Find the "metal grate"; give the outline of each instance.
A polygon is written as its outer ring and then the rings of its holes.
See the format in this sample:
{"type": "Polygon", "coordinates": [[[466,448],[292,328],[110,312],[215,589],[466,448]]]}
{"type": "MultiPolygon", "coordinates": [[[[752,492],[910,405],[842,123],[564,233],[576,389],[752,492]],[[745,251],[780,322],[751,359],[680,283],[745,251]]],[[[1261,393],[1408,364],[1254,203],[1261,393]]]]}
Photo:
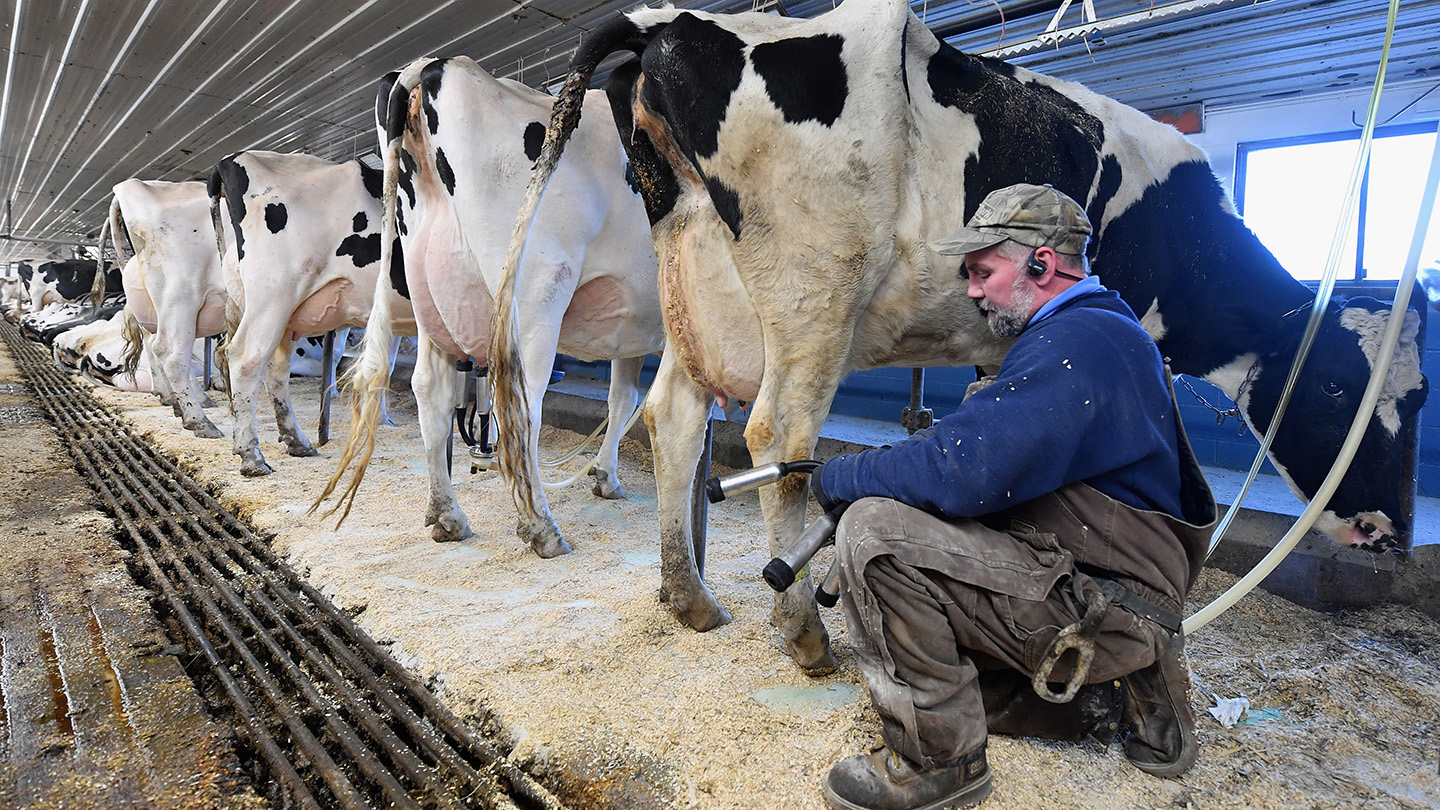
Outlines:
{"type": "Polygon", "coordinates": [[[213,710],[231,719],[241,741],[241,755],[259,788],[270,783],[270,800],[278,806],[306,808],[526,808],[560,810],[559,800],[507,758],[501,748],[464,723],[339,610],[273,553],[265,543],[177,466],[131,433],[127,424],[7,322],[0,333],[77,464],[121,529],[132,572],[148,590],[176,636],[195,656],[190,668],[213,710]]]}

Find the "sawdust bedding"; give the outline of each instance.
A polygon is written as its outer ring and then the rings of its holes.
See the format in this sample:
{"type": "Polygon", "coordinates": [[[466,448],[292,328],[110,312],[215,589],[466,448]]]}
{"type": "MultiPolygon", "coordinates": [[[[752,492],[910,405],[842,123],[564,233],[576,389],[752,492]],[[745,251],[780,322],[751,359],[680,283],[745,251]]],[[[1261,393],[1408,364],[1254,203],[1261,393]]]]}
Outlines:
{"type": "MultiPolygon", "coordinates": [[[[735,621],[704,635],[680,626],[658,600],[659,557],[651,458],[634,438],[623,443],[620,474],[630,500],[600,501],[585,483],[549,493],[552,512],[576,551],[557,560],[539,560],[515,537],[513,509],[496,473],[468,474],[464,454],[457,454],[456,487],[475,536],[462,543],[434,544],[422,522],[426,500],[425,473],[413,398],[400,390],[391,405],[400,427],[384,429],[354,511],[344,526],[306,511],[332,470],[345,432],[345,408],[336,406],[336,437],[315,459],[291,458],[275,440],[273,419],[261,418],[263,449],[277,474],[261,479],[242,479],[229,440],[198,440],[149,395],[102,390],[101,397],[125,410],[142,434],[177,457],[273,540],[276,549],[438,691],[458,713],[497,728],[513,745],[510,757],[537,768],[560,795],[579,807],[822,808],[820,783],[832,762],[876,745],[879,728],[837,611],[824,612],[841,667],[831,676],[808,679],[785,657],[768,617],[772,596],[758,575],[767,559],[757,501],[752,493],[710,509],[706,579],[735,621]]],[[[1389,606],[1326,616],[1258,591],[1189,640],[1202,751],[1199,764],[1181,780],[1154,780],[1128,765],[1118,745],[1072,744],[994,737],[989,747],[996,788],[985,808],[1439,808],[1440,625],[1413,609],[1389,606]],[[1250,710],[1237,726],[1227,729],[1205,712],[1213,698],[1249,698],[1250,710]]],[[[315,379],[294,381],[297,409],[313,440],[318,411],[315,379]]],[[[1191,599],[1193,611],[1235,581],[1223,572],[1205,571],[1191,599]]],[[[556,457],[580,440],[577,434],[546,428],[542,436],[543,456],[556,457]]],[[[228,436],[233,421],[219,407],[210,415],[228,436]]]]}

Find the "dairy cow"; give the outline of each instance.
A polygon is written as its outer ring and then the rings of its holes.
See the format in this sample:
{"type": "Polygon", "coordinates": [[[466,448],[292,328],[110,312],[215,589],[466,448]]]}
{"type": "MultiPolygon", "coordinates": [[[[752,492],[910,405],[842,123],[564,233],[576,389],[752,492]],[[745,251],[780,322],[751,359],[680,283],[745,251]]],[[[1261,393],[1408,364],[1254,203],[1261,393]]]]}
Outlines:
{"type": "Polygon", "coordinates": [[[206,439],[224,436],[202,410],[215,404],[199,389],[192,352],[197,336],[217,335],[225,330],[225,314],[228,301],[210,213],[209,199],[204,182],[144,181],[132,178],[114,186],[108,219],[102,228],[99,246],[102,254],[109,234],[122,267],[121,273],[129,316],[125,364],[133,370],[144,346],[155,388],[163,403],[172,406],[185,428],[206,439]]]}
{"type": "MultiPolygon", "coordinates": [[[[46,262],[35,268],[28,285],[28,295],[33,310],[39,310],[57,301],[77,301],[92,293],[92,288],[102,287],[97,282],[95,260],[70,260],[46,262]]],[[[103,275],[103,292],[107,294],[123,292],[120,268],[107,263],[103,275]]]]}
{"type": "MultiPolygon", "coordinates": [[[[256,425],[256,402],[263,381],[269,387],[281,440],[292,457],[318,455],[297,423],[288,393],[289,359],[296,340],[349,326],[364,326],[369,316],[380,265],[380,173],[354,161],[337,164],[307,155],[252,151],[227,156],[216,165],[207,184],[227,289],[242,313],[226,347],[229,364],[231,408],[235,418],[234,452],[242,457],[241,474],[256,477],[274,472],[261,453],[256,425]]],[[[389,304],[401,333],[414,334],[408,302],[398,296],[389,304]]]]}
{"type": "MultiPolygon", "coordinates": [[[[755,14],[720,16],[677,9],[641,9],[614,18],[587,37],[559,99],[529,199],[533,206],[578,109],[569,103],[604,56],[626,48],[640,56],[613,72],[608,91],[647,206],[659,257],[668,346],[645,414],[653,439],[662,539],[662,594],[685,622],[702,631],[730,620],[698,577],[691,550],[688,499],[711,399],[753,400],[746,436],[755,464],[809,457],[839,381],[849,370],[890,365],[999,364],[1008,345],[992,336],[957,273],[962,257],[937,256],[926,245],[966,220],[989,191],[1018,182],[1050,183],[1084,204],[1097,232],[1088,250],[1096,274],[1129,301],[1176,371],[1205,377],[1237,401],[1253,431],[1267,428],[1311,299],[1236,216],[1205,155],[1172,128],[1077,85],[955,50],[936,39],[900,0],[852,0],[810,21],[755,14]]],[[[1314,359],[1302,376],[1270,458],[1297,492],[1311,494],[1333,457],[1365,387],[1383,314],[1372,301],[1350,301],[1326,311],[1314,359]]],[[[1344,545],[1381,550],[1403,542],[1410,528],[1400,522],[1398,428],[1413,417],[1426,396],[1410,321],[1361,451],[1318,526],[1344,545]]],[[[833,660],[808,587],[802,582],[781,596],[775,615],[792,655],[805,667],[823,667],[833,660]]],[[[806,481],[793,476],[760,492],[772,549],[802,529],[806,481]]],[[[496,378],[497,410],[507,381],[496,378]]]]}
{"type": "MultiPolygon", "coordinates": [[[[505,248],[554,99],[518,83],[492,78],[466,57],[420,60],[382,79],[376,108],[386,153],[386,210],[384,246],[403,245],[404,266],[382,257],[390,271],[380,282],[409,295],[416,315],[420,347],[412,383],[417,398],[429,472],[429,503],[426,520],[436,541],[469,537],[468,522],[455,497],[445,461],[457,358],[488,356],[494,301],[521,321],[519,340],[525,354],[530,429],[501,438],[525,464],[536,465],[539,410],[555,352],[590,360],[612,359],[609,399],[609,428],[593,469],[595,494],[609,498],[625,497],[616,475],[621,427],[636,408],[642,355],[660,350],[663,336],[656,283],[656,262],[640,197],[627,182],[627,165],[602,93],[586,95],[587,120],[558,170],[550,206],[536,223],[533,249],[508,289],[500,279],[505,248]]],[[[372,401],[384,387],[385,315],[375,314],[354,377],[355,390],[372,401]]],[[[531,490],[521,514],[535,514],[544,531],[522,522],[519,533],[541,557],[550,557],[570,550],[551,518],[541,489],[531,490]]],[[[374,446],[373,422],[358,405],[348,449],[323,498],[335,487],[350,460],[374,446]]],[[[340,502],[351,501],[365,469],[361,460],[340,502]]],[[[386,303],[377,293],[377,313],[386,303]]]]}

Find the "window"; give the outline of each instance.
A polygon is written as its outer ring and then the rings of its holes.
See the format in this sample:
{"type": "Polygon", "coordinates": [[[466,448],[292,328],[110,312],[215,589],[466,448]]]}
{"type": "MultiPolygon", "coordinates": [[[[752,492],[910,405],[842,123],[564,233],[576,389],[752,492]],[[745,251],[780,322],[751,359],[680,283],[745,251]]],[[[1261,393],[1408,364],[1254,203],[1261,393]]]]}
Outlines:
{"type": "MultiPolygon", "coordinates": [[[[1237,155],[1236,204],[1248,225],[1297,280],[1310,281],[1321,279],[1359,145],[1359,129],[1355,131],[1239,144],[1237,155]]],[[[1372,146],[1370,162],[1353,220],[1359,223],[1350,236],[1338,274],[1338,280],[1373,281],[1397,280],[1403,272],[1436,137],[1436,122],[1377,128],[1372,146]]],[[[1421,268],[1440,262],[1440,216],[1432,215],[1420,261],[1421,268]]]]}

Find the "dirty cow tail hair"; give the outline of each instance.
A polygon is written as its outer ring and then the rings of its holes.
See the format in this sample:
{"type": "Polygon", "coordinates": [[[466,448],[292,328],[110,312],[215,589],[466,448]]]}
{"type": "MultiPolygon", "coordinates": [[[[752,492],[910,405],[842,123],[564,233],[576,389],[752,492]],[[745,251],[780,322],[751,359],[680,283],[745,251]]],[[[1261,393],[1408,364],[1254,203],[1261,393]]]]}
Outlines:
{"type": "MultiPolygon", "coordinates": [[[[382,84],[381,94],[385,96],[385,120],[376,122],[387,132],[383,163],[381,234],[381,261],[360,357],[342,377],[339,383],[344,398],[348,401],[351,415],[349,434],[334,471],[308,511],[312,513],[335,492],[347,469],[354,463],[354,471],[334,505],[325,514],[326,518],[340,511],[336,524],[337,530],[350,513],[374,450],[378,427],[390,381],[389,347],[392,341],[393,327],[388,288],[397,234],[396,216],[400,157],[405,119],[409,114],[409,105],[395,99],[408,99],[410,89],[397,79],[387,90],[382,84]]],[[[418,77],[419,71],[405,73],[418,77]]]]}
{"type": "Polygon", "coordinates": [[[130,309],[127,307],[122,310],[122,319],[121,323],[124,342],[122,357],[122,373],[127,374],[133,377],[138,369],[139,362],[144,348],[145,331],[130,309]]]}
{"type": "Polygon", "coordinates": [[[230,344],[236,332],[243,312],[233,299],[227,299],[225,309],[225,330],[222,338],[216,346],[214,352],[214,362],[217,370],[225,384],[230,415],[234,417],[234,396],[227,396],[234,390],[231,383],[228,355],[230,344]]]}
{"type": "Polygon", "coordinates": [[[488,361],[497,433],[496,445],[501,471],[510,484],[510,493],[523,524],[542,520],[536,493],[540,484],[538,465],[530,447],[531,421],[518,333],[517,281],[528,237],[546,187],[559,162],[566,142],[579,124],[585,94],[596,66],[613,51],[642,48],[641,30],[625,16],[619,15],[596,30],[575,54],[571,70],[557,96],[545,137],[513,229],[500,286],[496,294],[492,328],[492,341],[488,361]]]}

